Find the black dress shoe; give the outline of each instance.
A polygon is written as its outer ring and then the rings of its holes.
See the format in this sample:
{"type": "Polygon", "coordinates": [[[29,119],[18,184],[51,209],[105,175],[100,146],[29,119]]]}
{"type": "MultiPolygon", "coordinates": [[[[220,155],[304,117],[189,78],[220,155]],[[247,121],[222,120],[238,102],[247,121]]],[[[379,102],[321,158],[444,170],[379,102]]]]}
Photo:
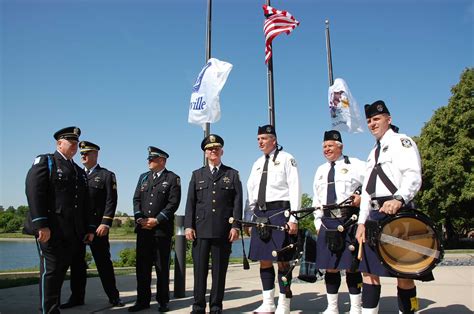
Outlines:
{"type": "Polygon", "coordinates": [[[158,311],[161,312],[168,312],[169,310],[169,308],[167,304],[162,304],[164,305],[160,305],[158,311]]]}
{"type": "Polygon", "coordinates": [[[77,306],[84,305],[84,301],[69,300],[69,301],[60,305],[60,308],[63,309],[71,308],[77,306]]]}
{"type": "Polygon", "coordinates": [[[150,305],[148,304],[143,304],[137,303],[135,304],[129,308],[128,309],[129,312],[137,312],[146,309],[150,308],[150,305]]]}
{"type": "Polygon", "coordinates": [[[117,299],[110,299],[109,302],[111,304],[115,307],[124,307],[125,305],[121,299],[119,298],[115,298],[117,299]]]}

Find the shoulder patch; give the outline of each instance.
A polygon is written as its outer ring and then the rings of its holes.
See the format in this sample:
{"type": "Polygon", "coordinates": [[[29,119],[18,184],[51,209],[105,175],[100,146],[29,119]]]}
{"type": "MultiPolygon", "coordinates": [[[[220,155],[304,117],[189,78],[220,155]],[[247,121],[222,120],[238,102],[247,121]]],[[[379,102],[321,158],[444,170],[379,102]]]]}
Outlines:
{"type": "Polygon", "coordinates": [[[41,158],[43,157],[39,156],[35,158],[34,162],[33,166],[34,165],[38,164],[41,160],[41,158]]]}
{"type": "Polygon", "coordinates": [[[114,183],[118,182],[116,181],[116,177],[114,173],[111,173],[112,181],[114,183]]]}
{"type": "Polygon", "coordinates": [[[293,158],[291,158],[290,161],[292,166],[296,167],[297,165],[296,160],[293,158]]]}
{"type": "Polygon", "coordinates": [[[403,147],[408,148],[412,147],[412,144],[410,139],[406,138],[401,138],[400,140],[403,147]]]}
{"type": "Polygon", "coordinates": [[[178,186],[181,186],[181,182],[180,177],[177,177],[176,182],[178,186]]]}

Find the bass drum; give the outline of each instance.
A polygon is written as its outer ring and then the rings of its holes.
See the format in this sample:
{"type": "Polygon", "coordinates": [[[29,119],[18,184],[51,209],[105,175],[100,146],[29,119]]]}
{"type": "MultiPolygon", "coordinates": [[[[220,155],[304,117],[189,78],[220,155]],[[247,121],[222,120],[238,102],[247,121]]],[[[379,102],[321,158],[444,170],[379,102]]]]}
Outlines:
{"type": "Polygon", "coordinates": [[[385,267],[393,274],[398,277],[414,279],[422,277],[429,272],[439,263],[442,258],[444,253],[440,238],[432,222],[427,216],[420,212],[415,210],[403,211],[380,222],[376,251],[385,267]]]}

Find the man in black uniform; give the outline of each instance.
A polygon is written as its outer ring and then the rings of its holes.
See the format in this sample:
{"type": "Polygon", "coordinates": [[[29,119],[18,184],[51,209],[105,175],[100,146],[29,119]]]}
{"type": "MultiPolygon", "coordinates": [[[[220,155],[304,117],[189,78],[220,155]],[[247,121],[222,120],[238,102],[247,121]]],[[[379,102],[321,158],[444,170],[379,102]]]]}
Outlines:
{"type": "Polygon", "coordinates": [[[39,285],[40,299],[40,312],[45,313],[60,313],[60,293],[66,272],[71,263],[72,256],[77,256],[84,243],[92,241],[96,227],[93,223],[94,217],[92,209],[89,205],[86,174],[72,159],[77,152],[80,129],[76,127],[68,127],[55,132],[54,137],[57,142],[57,151],[53,154],[38,155],[35,160],[26,177],[26,194],[30,211],[25,224],[25,232],[35,236],[40,259],[40,281],[39,285]]]}
{"type": "MultiPolygon", "coordinates": [[[[99,226],[95,232],[94,240],[90,243],[90,247],[104,290],[109,298],[109,302],[114,306],[123,307],[124,305],[119,296],[119,291],[117,290],[113,266],[110,255],[109,232],[115,213],[117,205],[117,185],[114,173],[102,167],[98,164],[98,152],[101,148],[97,145],[87,141],[81,141],[79,145],[81,157],[81,161],[85,168],[88,180],[90,203],[96,214],[95,224],[99,226]]],[[[84,300],[87,276],[87,265],[84,259],[74,257],[71,266],[71,278],[70,282],[72,294],[68,301],[60,306],[63,308],[70,308],[75,306],[84,304],[84,300]]],[[[86,245],[84,244],[81,251],[81,256],[85,256],[86,245]]]]}
{"type": "Polygon", "coordinates": [[[148,163],[150,171],[140,175],[133,199],[137,238],[136,245],[137,300],[134,306],[129,308],[129,312],[136,312],[150,307],[151,293],[151,271],[154,264],[157,277],[157,288],[156,299],[159,304],[159,312],[168,312],[169,294],[169,277],[171,242],[174,224],[174,214],[180,205],[181,194],[180,177],[165,168],[169,155],[161,149],[150,146],[148,150],[148,163]]]}
{"type": "Polygon", "coordinates": [[[206,304],[205,296],[206,292],[210,253],[212,260],[212,285],[209,304],[210,313],[222,313],[226,275],[232,242],[239,238],[238,227],[237,223],[229,224],[230,216],[241,221],[242,213],[242,187],[238,172],[232,168],[222,164],[221,160],[224,142],[220,136],[211,133],[202,141],[201,145],[209,164],[194,171],[189,185],[185,216],[185,234],[187,240],[194,241],[192,251],[194,267],[194,301],[192,313],[205,314],[206,304]]]}

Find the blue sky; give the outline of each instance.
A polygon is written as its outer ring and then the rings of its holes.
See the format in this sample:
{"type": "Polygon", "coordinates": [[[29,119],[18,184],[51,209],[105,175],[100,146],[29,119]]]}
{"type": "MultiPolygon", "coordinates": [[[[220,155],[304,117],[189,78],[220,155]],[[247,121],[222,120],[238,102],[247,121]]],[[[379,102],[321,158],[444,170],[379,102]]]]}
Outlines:
{"type": "MultiPolygon", "coordinates": [[[[3,207],[25,205],[24,184],[25,176],[36,155],[54,151],[55,143],[52,134],[64,126],[77,125],[83,130],[81,138],[101,145],[100,164],[117,173],[119,200],[118,211],[132,213],[132,198],[139,174],[147,171],[146,150],[149,145],[160,147],[171,155],[167,167],[182,177],[183,198],[178,213],[183,215],[188,184],[192,170],[202,166],[202,128],[187,123],[191,87],[205,62],[206,0],[1,0],[0,15],[1,48],[0,203],[3,207]]],[[[297,159],[303,191],[312,195],[312,183],[315,170],[324,160],[321,150],[322,135],[330,126],[327,99],[328,80],[325,41],[325,18],[330,20],[334,76],[344,78],[361,107],[378,99],[384,99],[400,132],[417,136],[436,109],[448,103],[451,86],[457,83],[464,68],[473,66],[473,31],[474,9],[472,0],[395,1],[273,0],[272,6],[290,11],[302,24],[289,36],[281,35],[273,43],[276,125],[280,144],[297,159]]],[[[213,0],[212,57],[232,63],[234,67],[221,94],[222,119],[211,126],[211,132],[221,135],[225,141],[223,162],[240,171],[242,181],[245,186],[252,164],[260,155],[256,141],[257,125],[268,124],[266,67],[264,63],[264,50],[262,0],[213,0]]],[[[373,144],[372,136],[367,131],[357,134],[343,134],[344,153],[365,160],[373,144]]]]}

